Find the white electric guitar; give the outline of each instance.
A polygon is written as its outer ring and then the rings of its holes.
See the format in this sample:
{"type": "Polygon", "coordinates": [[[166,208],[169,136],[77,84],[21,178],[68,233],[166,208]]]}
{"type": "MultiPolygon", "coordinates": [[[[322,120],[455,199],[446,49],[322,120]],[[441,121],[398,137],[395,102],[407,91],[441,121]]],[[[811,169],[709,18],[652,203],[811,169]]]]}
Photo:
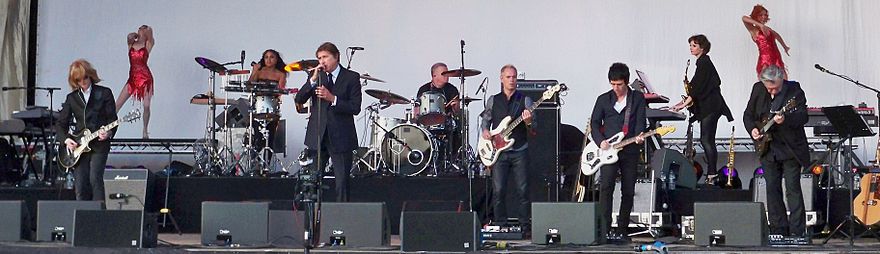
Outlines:
{"type": "Polygon", "coordinates": [[[589,132],[587,136],[591,141],[584,149],[581,156],[581,170],[584,175],[593,175],[601,166],[616,163],[619,158],[617,153],[626,146],[635,142],[639,137],[646,138],[656,134],[658,134],[662,136],[675,131],[675,126],[663,126],[656,129],[628,139],[623,139],[625,133],[619,132],[607,140],[610,146],[608,150],[602,150],[600,147],[601,142],[593,142],[589,132]]]}
{"type": "MultiPolygon", "coordinates": [[[[509,148],[515,143],[513,139],[509,137],[512,132],[523,120],[521,116],[514,119],[510,116],[503,118],[497,127],[489,131],[490,139],[485,139],[482,135],[478,141],[478,151],[481,162],[486,166],[490,166],[494,165],[501,153],[509,148]]],[[[557,84],[544,91],[542,97],[530,107],[526,109],[532,112],[544,101],[551,98],[557,93],[568,89],[564,84],[557,84]]]]}

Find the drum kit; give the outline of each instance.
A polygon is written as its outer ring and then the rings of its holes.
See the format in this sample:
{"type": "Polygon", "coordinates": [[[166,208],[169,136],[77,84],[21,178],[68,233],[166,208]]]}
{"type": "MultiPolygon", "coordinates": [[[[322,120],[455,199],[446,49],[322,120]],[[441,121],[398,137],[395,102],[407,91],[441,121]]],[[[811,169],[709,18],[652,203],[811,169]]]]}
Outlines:
{"type": "MultiPolygon", "coordinates": [[[[196,62],[210,72],[209,83],[211,91],[207,94],[196,95],[191,100],[192,104],[211,106],[206,121],[205,138],[197,142],[195,156],[197,167],[194,174],[222,176],[253,176],[286,175],[287,171],[283,162],[275,156],[277,150],[284,149],[274,145],[275,136],[281,136],[283,141],[283,128],[278,128],[281,117],[281,96],[297,92],[296,89],[279,89],[277,81],[248,81],[251,71],[227,69],[225,65],[238,64],[242,62],[236,62],[221,64],[203,57],[195,57],[196,62]],[[215,97],[217,87],[215,81],[219,74],[225,98],[215,97]],[[229,99],[230,93],[242,94],[239,99],[229,99]],[[222,106],[223,113],[218,116],[216,112],[216,106],[222,106]]],[[[309,65],[316,65],[317,61],[303,61],[302,67],[307,69],[309,65]]]]}
{"type": "MultiPolygon", "coordinates": [[[[468,169],[477,165],[473,150],[468,146],[462,146],[462,123],[467,121],[465,111],[451,106],[457,101],[467,104],[481,99],[467,97],[463,98],[447,98],[440,92],[428,91],[421,94],[416,98],[409,99],[389,91],[374,89],[367,89],[363,92],[378,100],[366,108],[370,137],[369,146],[357,153],[354,171],[355,175],[441,176],[458,176],[465,175],[468,169]],[[406,105],[405,113],[402,118],[383,115],[383,110],[396,105],[406,105]]],[[[460,69],[443,73],[451,77],[461,75],[460,69]]],[[[473,76],[481,72],[469,69],[464,75],[473,76]]]]}

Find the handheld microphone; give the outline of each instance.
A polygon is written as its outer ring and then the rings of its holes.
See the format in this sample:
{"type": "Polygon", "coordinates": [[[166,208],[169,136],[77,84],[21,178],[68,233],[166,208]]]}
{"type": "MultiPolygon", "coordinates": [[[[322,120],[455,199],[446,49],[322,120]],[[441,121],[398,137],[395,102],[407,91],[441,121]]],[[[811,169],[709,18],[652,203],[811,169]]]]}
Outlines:
{"type": "Polygon", "coordinates": [[[481,91],[485,92],[486,90],[486,89],[485,85],[488,80],[488,77],[485,77],[481,84],[478,88],[475,94],[475,96],[481,92],[481,91]]]}
{"type": "Polygon", "coordinates": [[[825,72],[826,72],[827,74],[828,70],[818,64],[815,64],[814,67],[820,71],[825,72]]]}
{"type": "Polygon", "coordinates": [[[465,41],[464,40],[460,40],[460,44],[463,48],[465,45],[465,41]]]}
{"type": "Polygon", "coordinates": [[[128,197],[129,196],[123,193],[114,193],[109,195],[109,199],[123,199],[128,197]]]}
{"type": "Polygon", "coordinates": [[[364,50],[364,47],[348,47],[348,49],[355,50],[364,50]]]}

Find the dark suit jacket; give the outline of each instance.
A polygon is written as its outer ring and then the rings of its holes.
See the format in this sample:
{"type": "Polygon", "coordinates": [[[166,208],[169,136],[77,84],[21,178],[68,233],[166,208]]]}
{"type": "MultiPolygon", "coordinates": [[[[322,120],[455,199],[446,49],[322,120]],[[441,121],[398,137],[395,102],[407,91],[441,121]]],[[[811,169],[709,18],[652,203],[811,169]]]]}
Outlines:
{"type": "MultiPolygon", "coordinates": [[[[325,149],[333,153],[350,152],[357,147],[357,135],[354,122],[354,116],[360,113],[362,97],[361,86],[359,81],[360,77],[358,73],[339,66],[340,70],[335,82],[332,86],[327,86],[328,90],[336,96],[336,104],[332,107],[329,102],[317,98],[315,91],[308,78],[295,97],[296,103],[304,104],[311,97],[311,114],[308,121],[305,142],[306,147],[317,149],[325,134],[329,130],[327,135],[330,139],[331,147],[325,149]]],[[[328,84],[326,72],[320,75],[321,84],[328,84]]]]}
{"type": "Polygon", "coordinates": [[[700,120],[712,113],[718,113],[726,117],[728,121],[733,121],[732,114],[721,93],[721,81],[716,69],[709,56],[704,54],[697,59],[695,73],[690,82],[692,87],[691,88],[690,94],[694,100],[694,107],[692,110],[695,116],[695,120],[700,120]]]}
{"type": "MultiPolygon", "coordinates": [[[[599,96],[593,109],[591,120],[591,136],[595,142],[601,142],[622,131],[625,115],[628,107],[632,107],[629,118],[629,129],[625,138],[633,137],[646,130],[646,110],[647,104],[643,93],[630,89],[626,99],[627,107],[618,113],[614,108],[617,98],[616,94],[611,90],[599,96]]],[[[621,150],[625,153],[638,153],[639,149],[639,145],[630,145],[621,150]]]]}
{"type": "MultiPolygon", "coordinates": [[[[109,88],[93,84],[91,88],[91,94],[87,104],[80,90],[78,89],[68,94],[62,105],[60,116],[56,123],[56,139],[62,143],[69,137],[70,126],[74,126],[74,133],[79,135],[86,127],[91,131],[97,131],[100,127],[111,123],[117,119],[117,114],[115,106],[115,98],[112,91],[109,88]]],[[[93,151],[107,153],[110,149],[110,139],[100,142],[97,138],[90,142],[89,146],[93,151]]],[[[115,134],[115,128],[110,131],[111,139],[115,134]]]]}
{"type": "MultiPolygon", "coordinates": [[[[780,125],[776,125],[767,131],[773,135],[774,140],[782,141],[789,149],[783,152],[789,153],[795,157],[801,165],[805,167],[809,165],[810,157],[804,126],[808,120],[807,105],[804,91],[801,88],[799,83],[794,81],[784,81],[783,86],[788,86],[787,91],[781,95],[785,102],[794,97],[798,106],[791,112],[785,115],[785,121],[780,125]]],[[[758,127],[756,122],[759,121],[770,114],[771,106],[771,100],[769,92],[767,91],[762,82],[758,82],[753,85],[750,97],[746,108],[743,114],[743,121],[747,132],[751,133],[751,130],[758,127]]],[[[780,108],[773,108],[772,110],[777,110],[780,108]]]]}

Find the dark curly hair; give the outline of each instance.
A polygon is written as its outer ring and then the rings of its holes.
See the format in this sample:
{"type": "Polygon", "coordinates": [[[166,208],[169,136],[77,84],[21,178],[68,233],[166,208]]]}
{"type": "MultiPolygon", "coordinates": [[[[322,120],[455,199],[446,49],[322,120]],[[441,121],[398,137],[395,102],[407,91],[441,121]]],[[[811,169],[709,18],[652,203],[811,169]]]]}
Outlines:
{"type": "Polygon", "coordinates": [[[265,63],[265,55],[270,52],[275,55],[275,56],[277,60],[275,66],[273,66],[273,68],[284,73],[287,73],[284,69],[285,65],[285,63],[281,57],[279,52],[273,49],[269,49],[265,51],[264,51],[262,55],[261,54],[261,59],[259,63],[261,66],[260,70],[267,67],[265,63]]]}

